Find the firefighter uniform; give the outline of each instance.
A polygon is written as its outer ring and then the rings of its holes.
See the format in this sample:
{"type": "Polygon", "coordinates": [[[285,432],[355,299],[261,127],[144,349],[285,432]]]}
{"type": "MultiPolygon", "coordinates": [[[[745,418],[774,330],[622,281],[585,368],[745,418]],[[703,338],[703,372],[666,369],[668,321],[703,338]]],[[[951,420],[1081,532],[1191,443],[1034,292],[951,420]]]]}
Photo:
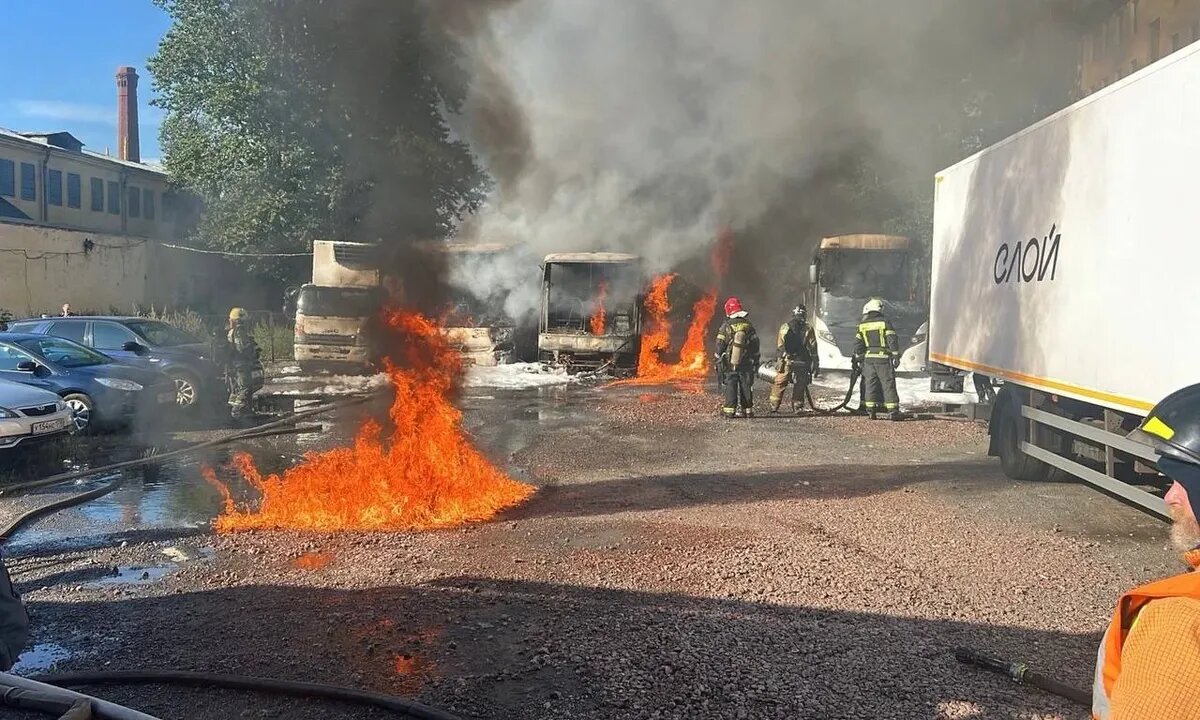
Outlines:
{"type": "Polygon", "coordinates": [[[230,391],[229,402],[232,417],[239,418],[249,412],[253,393],[261,388],[261,382],[256,382],[254,375],[259,359],[259,349],[245,322],[246,312],[240,308],[234,308],[230,313],[228,330],[226,339],[229,351],[226,366],[226,376],[230,391]]]}
{"type": "Polygon", "coordinates": [[[788,384],[793,382],[792,411],[796,412],[803,406],[808,387],[814,374],[818,372],[818,353],[815,332],[807,323],[806,307],[802,304],[793,309],[793,317],[781,326],[777,338],[777,373],[773,382],[770,397],[770,412],[778,412],[782,402],[784,393],[788,384]]]}
{"type": "Polygon", "coordinates": [[[1195,519],[1200,516],[1200,384],[1174,392],[1154,407],[1139,428],[1161,455],[1157,468],[1174,483],[1165,498],[1173,518],[1181,539],[1174,542],[1191,571],[1143,585],[1124,594],[1117,604],[1098,651],[1094,678],[1092,716],[1096,720],[1189,720],[1200,715],[1200,631],[1200,547],[1186,548],[1193,541],[1195,519]]]}
{"type": "Polygon", "coordinates": [[[896,331],[882,313],[882,301],[871,300],[864,307],[864,315],[858,327],[854,358],[861,368],[865,395],[864,407],[873,419],[880,410],[886,411],[893,420],[901,419],[894,369],[898,366],[900,357],[896,331]]]}
{"type": "Polygon", "coordinates": [[[724,383],[725,395],[722,413],[727,419],[739,416],[754,417],[752,387],[760,360],[759,340],[755,329],[737,298],[731,298],[724,304],[727,318],[718,332],[716,344],[718,366],[724,383]]]}

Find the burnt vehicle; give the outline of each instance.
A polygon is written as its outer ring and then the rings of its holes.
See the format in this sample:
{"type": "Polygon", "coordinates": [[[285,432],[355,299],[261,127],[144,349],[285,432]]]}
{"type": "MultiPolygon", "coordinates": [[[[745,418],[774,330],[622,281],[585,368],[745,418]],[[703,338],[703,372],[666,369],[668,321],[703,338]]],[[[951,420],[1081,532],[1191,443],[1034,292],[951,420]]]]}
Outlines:
{"type": "Polygon", "coordinates": [[[543,264],[542,294],[537,343],[539,361],[547,365],[566,368],[568,372],[608,369],[615,375],[631,375],[636,373],[640,347],[642,294],[642,270],[640,257],[630,254],[601,252],[547,254],[543,264]]]}
{"type": "Polygon", "coordinates": [[[517,329],[513,318],[505,312],[504,296],[482,297],[476,279],[488,275],[496,268],[517,262],[518,249],[502,243],[464,243],[436,242],[419,245],[425,252],[441,254],[449,271],[451,295],[446,308],[439,319],[443,334],[451,345],[460,352],[466,365],[494,366],[514,362],[517,329]]]}

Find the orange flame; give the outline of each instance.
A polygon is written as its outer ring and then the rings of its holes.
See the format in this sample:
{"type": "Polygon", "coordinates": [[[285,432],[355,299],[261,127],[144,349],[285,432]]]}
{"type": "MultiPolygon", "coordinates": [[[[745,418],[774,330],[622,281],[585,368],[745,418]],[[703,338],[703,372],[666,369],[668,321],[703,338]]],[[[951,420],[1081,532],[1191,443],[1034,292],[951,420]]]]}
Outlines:
{"type": "Polygon", "coordinates": [[[320,569],[329,565],[331,561],[331,556],[327,553],[308,552],[299,556],[292,561],[292,566],[299,569],[312,571],[320,569]]]}
{"type": "Polygon", "coordinates": [[[593,335],[600,336],[605,334],[605,322],[606,318],[605,301],[607,297],[608,285],[606,281],[600,281],[597,291],[597,295],[595,303],[595,309],[590,321],[590,330],[593,335]]]}
{"type": "Polygon", "coordinates": [[[400,357],[383,362],[396,393],[389,414],[394,431],[385,441],[379,423],[369,420],[360,429],[353,446],[306,454],[304,462],[277,475],[262,477],[248,454],[240,453],[232,461],[244,478],[262,495],[257,509],[238,507],[227,487],[206,467],[205,476],[222,491],[225,509],[213,526],[221,533],[253,529],[291,529],[321,531],[379,530],[415,530],[452,526],[491,518],[504,509],[519,504],[533,494],[533,487],[511,480],[470,444],[461,427],[461,413],[449,400],[462,374],[462,359],[432,322],[417,313],[389,310],[385,312],[386,325],[393,331],[400,357]]]}

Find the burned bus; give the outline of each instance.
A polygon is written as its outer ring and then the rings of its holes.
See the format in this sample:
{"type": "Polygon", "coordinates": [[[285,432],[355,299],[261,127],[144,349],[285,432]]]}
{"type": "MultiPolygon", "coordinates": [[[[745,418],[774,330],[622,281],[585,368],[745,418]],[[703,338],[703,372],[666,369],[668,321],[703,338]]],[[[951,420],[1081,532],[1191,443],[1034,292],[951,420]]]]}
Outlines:
{"type": "Polygon", "coordinates": [[[541,305],[538,333],[538,356],[541,363],[570,371],[605,369],[616,375],[635,374],[640,347],[642,272],[640,257],[631,254],[600,252],[550,254],[544,258],[541,305]]]}

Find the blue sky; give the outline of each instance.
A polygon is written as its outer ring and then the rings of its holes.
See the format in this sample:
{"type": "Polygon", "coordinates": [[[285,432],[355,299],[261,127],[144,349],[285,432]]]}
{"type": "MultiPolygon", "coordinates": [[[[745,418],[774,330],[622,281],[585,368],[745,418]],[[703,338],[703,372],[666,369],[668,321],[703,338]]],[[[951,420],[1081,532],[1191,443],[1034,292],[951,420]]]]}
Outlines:
{"type": "Polygon", "coordinates": [[[162,111],[150,107],[152,79],[146,69],[146,61],[169,26],[169,18],[149,0],[0,0],[0,13],[5,21],[5,56],[19,64],[3,74],[5,91],[0,97],[0,127],[21,131],[67,130],[84,142],[88,150],[103,152],[108,148],[115,153],[116,109],[115,71],[119,65],[132,65],[138,70],[141,153],[144,162],[162,157],[157,140],[162,111]]]}

